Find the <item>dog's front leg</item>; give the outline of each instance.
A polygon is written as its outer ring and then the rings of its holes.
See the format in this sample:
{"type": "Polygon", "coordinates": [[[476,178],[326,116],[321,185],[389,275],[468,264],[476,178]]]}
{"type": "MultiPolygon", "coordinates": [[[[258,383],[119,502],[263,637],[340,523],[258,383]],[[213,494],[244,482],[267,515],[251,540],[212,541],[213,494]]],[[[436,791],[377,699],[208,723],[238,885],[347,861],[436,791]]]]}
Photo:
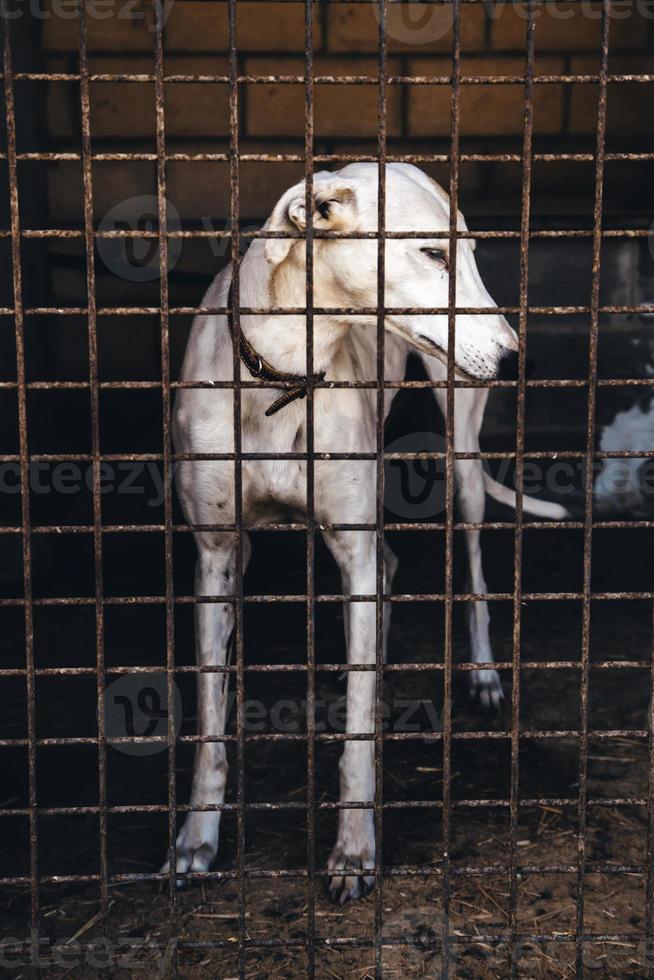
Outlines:
{"type": "MultiPolygon", "coordinates": [[[[196,597],[223,595],[234,592],[234,539],[229,533],[214,536],[198,535],[195,592],[196,597]]],[[[177,838],[176,845],[177,872],[207,871],[217,854],[220,817],[220,811],[189,811],[177,838]]],[[[227,650],[234,623],[234,609],[231,603],[202,602],[195,605],[196,663],[200,666],[224,666],[227,660],[227,650]]],[[[224,741],[198,743],[194,762],[191,798],[191,805],[220,805],[224,801],[227,767],[224,741]]],[[[218,738],[224,734],[227,708],[228,672],[208,672],[197,674],[198,710],[198,732],[201,736],[218,738]]],[[[249,558],[249,543],[244,536],[243,572],[249,558]]],[[[167,861],[162,870],[166,872],[170,866],[167,861]]]]}
{"type": "MultiPolygon", "coordinates": [[[[328,862],[329,870],[344,872],[330,878],[330,893],[342,903],[360,896],[375,882],[371,875],[351,875],[348,871],[361,871],[374,868],[375,857],[374,813],[372,808],[346,808],[339,810],[338,834],[336,843],[328,862]]],[[[376,558],[374,533],[342,531],[326,534],[325,539],[340,568],[344,594],[374,594],[376,558]]],[[[345,740],[339,766],[341,803],[372,803],[374,799],[374,741],[370,739],[345,740]]],[[[347,676],[346,734],[373,734],[375,715],[375,671],[350,671],[347,676]]],[[[345,620],[348,664],[375,664],[375,604],[371,602],[352,602],[349,606],[345,620]]]]}

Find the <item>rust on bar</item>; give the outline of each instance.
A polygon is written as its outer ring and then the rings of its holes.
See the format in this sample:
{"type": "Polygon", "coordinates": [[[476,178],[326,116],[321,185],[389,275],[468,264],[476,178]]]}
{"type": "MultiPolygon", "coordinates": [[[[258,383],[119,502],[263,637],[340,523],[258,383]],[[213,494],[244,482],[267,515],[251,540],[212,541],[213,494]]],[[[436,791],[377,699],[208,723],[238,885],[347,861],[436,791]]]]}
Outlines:
{"type": "Polygon", "coordinates": [[[576,911],[576,975],[582,975],[584,970],[584,925],[585,901],[588,758],[588,727],[590,664],[591,576],[593,526],[593,451],[595,444],[598,363],[601,247],[602,243],[603,200],[606,141],[607,87],[611,0],[602,0],[600,75],[598,95],[595,170],[595,195],[594,199],[590,328],[588,360],[589,364],[586,438],[583,563],[583,594],[581,651],[582,669],[580,675],[579,756],[578,855],[576,911]]]}
{"type": "Polygon", "coordinates": [[[93,208],[93,167],[91,159],[90,92],[88,61],[88,14],[86,0],[80,0],[78,13],[79,19],[80,111],[81,120],[84,208],[84,231],[88,317],[89,388],[91,413],[93,525],[96,652],[99,787],[100,887],[102,926],[106,935],[109,905],[108,882],[107,774],[107,748],[105,728],[105,666],[102,550],[103,540],[101,494],[100,428],[95,259],[93,208]]]}

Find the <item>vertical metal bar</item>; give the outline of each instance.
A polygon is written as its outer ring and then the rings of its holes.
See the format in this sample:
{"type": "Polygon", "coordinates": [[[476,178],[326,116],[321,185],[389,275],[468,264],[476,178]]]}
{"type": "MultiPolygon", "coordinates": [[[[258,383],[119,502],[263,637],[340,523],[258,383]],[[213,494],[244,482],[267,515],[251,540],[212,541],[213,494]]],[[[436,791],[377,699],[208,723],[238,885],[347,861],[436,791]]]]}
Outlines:
{"type": "Polygon", "coordinates": [[[314,167],[313,154],[314,130],[313,0],[305,0],[305,165],[306,261],[305,303],[306,309],[306,374],[308,381],[306,400],[306,519],[307,523],[306,554],[307,597],[306,601],[307,677],[307,860],[310,891],[307,922],[307,973],[309,978],[315,977],[315,915],[316,893],[315,864],[315,675],[315,537],[316,531],[314,489],[315,467],[314,399],[315,391],[313,384],[314,366],[314,291],[313,287],[314,253],[313,222],[313,179],[314,167]]]}
{"type": "Polygon", "coordinates": [[[178,934],[176,868],[176,828],[177,822],[176,801],[175,684],[172,499],[170,354],[166,174],[166,143],[165,130],[163,30],[164,24],[162,0],[155,0],[155,101],[156,123],[158,229],[160,297],[162,421],[162,439],[164,503],[164,554],[165,576],[167,704],[168,798],[168,844],[170,857],[168,886],[169,902],[169,950],[173,971],[176,971],[178,934]]]}
{"type": "Polygon", "coordinates": [[[105,689],[104,620],[102,554],[102,521],[97,329],[94,226],[93,221],[93,172],[90,121],[90,93],[87,36],[88,16],[86,0],[79,0],[79,54],[83,184],[84,194],[84,237],[85,241],[89,367],[89,386],[91,417],[93,522],[96,635],[96,671],[99,787],[100,893],[103,929],[106,933],[108,908],[107,780],[106,764],[107,752],[105,726],[105,689]]]}
{"type": "Polygon", "coordinates": [[[590,649],[591,581],[593,513],[593,472],[597,392],[601,249],[602,245],[602,218],[606,123],[608,58],[611,0],[602,0],[600,73],[598,91],[598,112],[595,166],[595,193],[592,248],[592,271],[590,316],[588,393],[585,464],[584,537],[581,670],[580,678],[578,840],[577,908],[576,919],[576,974],[583,977],[584,948],[583,944],[584,922],[584,888],[586,853],[588,732],[588,713],[590,649]]]}
{"type": "Polygon", "coordinates": [[[526,369],[527,330],[528,324],[529,242],[532,164],[535,33],[536,0],[528,0],[526,35],[523,141],[522,155],[523,159],[520,244],[518,384],[517,390],[515,487],[516,491],[514,541],[514,584],[512,657],[510,799],[509,922],[510,930],[509,959],[512,978],[518,975],[515,959],[518,896],[517,877],[517,840],[519,809],[519,773],[521,617],[522,601],[523,513],[526,369]]]}
{"type": "Polygon", "coordinates": [[[39,953],[39,901],[38,854],[39,850],[36,767],[37,746],[36,739],[35,676],[33,621],[32,567],[27,407],[25,366],[24,321],[20,243],[20,219],[18,189],[15,106],[13,83],[14,77],[11,49],[11,19],[7,0],[2,0],[2,15],[4,35],[3,64],[7,143],[7,164],[9,188],[13,296],[15,328],[17,396],[19,435],[21,512],[25,634],[25,660],[26,674],[29,826],[30,850],[30,963],[36,963],[39,953]]]}
{"type": "Polygon", "coordinates": [[[234,513],[236,529],[235,538],[234,623],[236,674],[237,778],[237,826],[236,859],[238,878],[238,928],[239,978],[245,978],[246,909],[244,869],[245,865],[245,804],[244,781],[245,750],[244,713],[245,694],[244,687],[243,600],[243,512],[242,497],[241,364],[239,355],[240,333],[240,287],[239,274],[240,252],[239,126],[238,113],[238,60],[236,31],[237,27],[236,0],[228,0],[228,49],[230,148],[230,213],[232,280],[231,291],[231,310],[233,327],[234,431],[234,513]]]}
{"type": "Polygon", "coordinates": [[[383,921],[382,848],[383,824],[383,757],[384,629],[384,428],[386,394],[385,389],[385,309],[386,185],[387,130],[386,113],[387,85],[387,0],[379,0],[378,103],[378,201],[377,296],[378,314],[377,319],[376,464],[376,610],[375,653],[376,670],[375,679],[375,879],[375,916],[374,921],[375,977],[379,980],[383,977],[382,934],[383,921]]]}
{"type": "Polygon", "coordinates": [[[644,975],[650,980],[654,977],[654,813],[654,603],[652,603],[651,615],[652,619],[652,629],[650,651],[650,699],[648,713],[648,750],[649,756],[648,779],[648,806],[647,811],[646,890],[645,933],[644,964],[644,975]]]}
{"type": "Polygon", "coordinates": [[[459,182],[460,80],[461,65],[460,0],[453,0],[451,96],[449,252],[447,374],[445,486],[446,494],[445,523],[445,567],[444,648],[442,764],[443,768],[443,799],[442,822],[443,849],[442,904],[442,954],[441,973],[444,980],[449,977],[451,860],[450,854],[452,695],[454,521],[454,442],[456,302],[458,193],[459,182]]]}

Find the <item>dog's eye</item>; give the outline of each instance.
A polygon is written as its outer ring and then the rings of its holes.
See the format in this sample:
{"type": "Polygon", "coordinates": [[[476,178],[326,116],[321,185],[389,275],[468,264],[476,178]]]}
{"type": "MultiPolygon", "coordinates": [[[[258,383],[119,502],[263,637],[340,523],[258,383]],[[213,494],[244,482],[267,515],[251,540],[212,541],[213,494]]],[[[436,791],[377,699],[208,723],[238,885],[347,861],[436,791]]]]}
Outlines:
{"type": "Polygon", "coordinates": [[[446,270],[449,266],[447,254],[442,249],[427,247],[420,250],[426,254],[438,264],[439,268],[446,270]]]}

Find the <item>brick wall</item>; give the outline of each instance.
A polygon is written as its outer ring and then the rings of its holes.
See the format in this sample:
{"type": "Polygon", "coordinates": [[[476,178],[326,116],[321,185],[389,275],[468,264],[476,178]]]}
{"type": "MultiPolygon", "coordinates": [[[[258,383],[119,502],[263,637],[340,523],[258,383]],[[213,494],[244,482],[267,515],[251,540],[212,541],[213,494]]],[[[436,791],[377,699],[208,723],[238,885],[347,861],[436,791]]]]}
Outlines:
{"type": "MultiPolygon", "coordinates": [[[[243,3],[238,6],[238,41],[241,73],[255,75],[304,75],[304,4],[243,3]]],[[[338,76],[376,76],[378,26],[373,5],[340,3],[315,5],[315,74],[338,76]]],[[[227,4],[178,0],[170,5],[165,28],[165,69],[168,74],[227,74],[227,4]]],[[[450,67],[452,7],[411,5],[389,7],[388,73],[403,76],[448,76],[450,67]]],[[[462,5],[462,75],[521,75],[524,66],[525,10],[497,2],[489,13],[481,3],[462,5]]],[[[239,88],[241,151],[302,152],[304,123],[303,85],[244,84],[239,88]]],[[[536,73],[592,73],[598,70],[599,5],[588,2],[552,5],[538,10],[536,73]]],[[[88,22],[92,72],[153,72],[153,36],[150,6],[119,0],[112,6],[103,1],[88,22]]],[[[448,85],[388,86],[387,121],[390,151],[448,152],[451,92],[448,85]]],[[[375,152],[377,125],[377,89],[375,85],[316,85],[315,100],[316,151],[375,152]]],[[[225,150],[229,135],[227,85],[219,83],[166,85],[166,128],[171,149],[225,150]]],[[[519,150],[523,121],[523,87],[515,84],[462,85],[461,128],[464,149],[482,152],[519,150]]],[[[92,132],[96,148],[154,148],[154,89],[152,84],[96,83],[92,84],[92,132]]],[[[593,85],[541,84],[535,92],[535,148],[585,151],[592,147],[596,121],[597,88],[593,85]]],[[[616,84],[610,86],[608,120],[609,144],[616,149],[639,148],[647,135],[644,123],[654,112],[654,88],[648,84],[616,84]]],[[[226,214],[227,196],[220,168],[198,165],[193,179],[188,168],[170,168],[169,190],[185,219],[226,214]]],[[[611,72],[631,73],[652,70],[647,48],[652,26],[639,5],[619,3],[611,29],[611,72]]],[[[266,215],[276,194],[301,172],[301,165],[269,165],[264,179],[260,167],[243,167],[241,193],[244,217],[257,219],[266,215]]],[[[79,139],[79,95],[76,83],[52,83],[47,93],[46,140],[62,148],[75,147],[79,139]]],[[[53,0],[53,15],[43,22],[43,41],[48,70],[66,71],[76,64],[77,22],[54,14],[58,0],[53,0]]],[[[519,185],[520,169],[489,165],[463,166],[464,191],[485,196],[496,187],[511,212],[516,206],[509,198],[519,185]]],[[[50,168],[51,199],[58,221],[75,221],[79,215],[79,180],[70,164],[50,168]]],[[[146,179],[142,167],[126,164],[111,171],[122,195],[152,192],[154,173],[146,179]]],[[[616,185],[633,183],[634,167],[612,168],[608,178],[616,185]]],[[[114,194],[109,186],[96,194],[96,210],[101,217],[114,194]]],[[[553,191],[570,183],[570,168],[564,173],[553,168],[553,191]]],[[[431,169],[442,178],[446,175],[443,167],[431,169]]]]}

